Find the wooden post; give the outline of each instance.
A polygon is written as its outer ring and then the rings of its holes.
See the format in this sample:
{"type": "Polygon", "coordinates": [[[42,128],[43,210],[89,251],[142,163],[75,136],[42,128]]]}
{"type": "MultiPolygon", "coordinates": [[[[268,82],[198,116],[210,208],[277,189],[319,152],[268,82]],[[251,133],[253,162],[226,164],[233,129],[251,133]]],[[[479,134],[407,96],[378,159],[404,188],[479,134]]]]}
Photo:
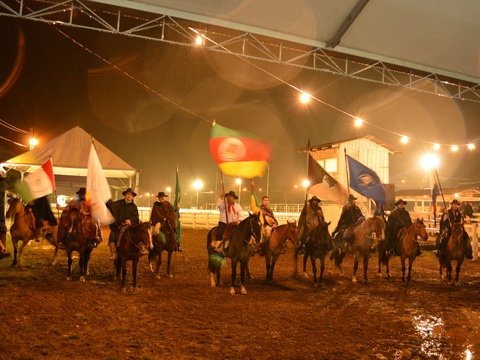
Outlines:
{"type": "Polygon", "coordinates": [[[472,244],[473,256],[473,260],[477,260],[478,256],[478,234],[477,232],[478,224],[479,223],[475,222],[473,223],[472,224],[472,244]]]}

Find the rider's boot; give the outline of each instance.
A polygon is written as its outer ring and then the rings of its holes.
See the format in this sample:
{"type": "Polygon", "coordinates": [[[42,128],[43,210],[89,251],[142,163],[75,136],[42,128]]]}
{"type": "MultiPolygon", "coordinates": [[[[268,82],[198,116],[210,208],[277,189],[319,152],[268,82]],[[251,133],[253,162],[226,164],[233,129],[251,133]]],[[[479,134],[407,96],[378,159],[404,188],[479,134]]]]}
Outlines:
{"type": "Polygon", "coordinates": [[[219,252],[223,252],[221,247],[222,247],[223,240],[217,240],[213,242],[214,251],[219,252]]]}
{"type": "Polygon", "coordinates": [[[109,246],[111,254],[110,259],[111,260],[115,260],[117,259],[116,244],[115,242],[109,242],[109,246]]]}
{"type": "Polygon", "coordinates": [[[474,259],[473,258],[473,250],[471,245],[470,238],[468,237],[466,237],[465,242],[466,242],[466,246],[465,257],[470,260],[474,259]]]}
{"type": "Polygon", "coordinates": [[[418,247],[416,256],[420,256],[422,254],[420,242],[419,244],[417,241],[418,247]]]}

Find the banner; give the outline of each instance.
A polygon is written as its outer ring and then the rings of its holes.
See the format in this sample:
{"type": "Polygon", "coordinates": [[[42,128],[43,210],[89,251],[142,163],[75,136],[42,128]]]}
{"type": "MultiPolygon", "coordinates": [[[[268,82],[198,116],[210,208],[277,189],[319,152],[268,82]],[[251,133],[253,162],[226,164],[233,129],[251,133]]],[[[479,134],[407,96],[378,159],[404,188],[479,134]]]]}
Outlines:
{"type": "Polygon", "coordinates": [[[113,223],[115,220],[113,216],[106,206],[106,202],[111,198],[111,194],[110,187],[104,173],[94,146],[92,141],[88,160],[87,177],[86,196],[87,204],[90,204],[91,210],[92,218],[102,225],[107,225],[113,223]]]}
{"type": "Polygon", "coordinates": [[[309,154],[308,169],[308,178],[310,185],[307,191],[310,194],[315,195],[321,199],[329,200],[343,206],[347,200],[348,196],[348,190],[335,179],[331,175],[327,173],[325,169],[309,154]]]}
{"type": "Polygon", "coordinates": [[[377,204],[385,205],[386,201],[386,196],[384,187],[379,177],[374,171],[347,155],[346,156],[348,162],[350,179],[350,187],[359,193],[374,200],[377,204]]]}
{"type": "Polygon", "coordinates": [[[53,166],[51,158],[39,168],[39,169],[32,173],[26,175],[23,181],[16,185],[16,189],[20,196],[24,202],[29,202],[41,197],[48,195],[52,193],[56,190],[55,181],[53,170],[53,166]]]}
{"type": "Polygon", "coordinates": [[[211,154],[214,160],[218,163],[221,170],[224,174],[245,178],[262,177],[267,169],[271,151],[271,144],[263,141],[259,139],[255,136],[246,132],[232,130],[214,123],[212,129],[209,144],[211,154]]]}

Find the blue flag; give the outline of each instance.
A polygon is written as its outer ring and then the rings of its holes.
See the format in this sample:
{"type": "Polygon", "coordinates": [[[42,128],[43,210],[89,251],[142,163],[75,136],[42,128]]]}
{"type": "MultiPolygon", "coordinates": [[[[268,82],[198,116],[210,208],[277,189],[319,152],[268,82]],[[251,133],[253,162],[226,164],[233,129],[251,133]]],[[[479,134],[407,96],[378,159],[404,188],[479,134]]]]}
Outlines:
{"type": "Polygon", "coordinates": [[[348,162],[350,178],[350,187],[359,193],[374,200],[378,204],[385,205],[386,201],[386,196],[384,186],[378,176],[374,171],[347,155],[346,155],[348,162]]]}

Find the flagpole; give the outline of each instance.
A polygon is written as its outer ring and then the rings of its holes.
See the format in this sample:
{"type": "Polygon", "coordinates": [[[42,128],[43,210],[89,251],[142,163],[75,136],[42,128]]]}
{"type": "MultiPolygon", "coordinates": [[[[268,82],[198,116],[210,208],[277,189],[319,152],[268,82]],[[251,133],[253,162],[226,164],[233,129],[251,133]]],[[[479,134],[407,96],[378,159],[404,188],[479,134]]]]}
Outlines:
{"type": "MultiPolygon", "coordinates": [[[[310,139],[308,139],[307,148],[306,146],[307,152],[307,179],[308,177],[309,172],[309,168],[310,146],[310,139]]],[[[311,185],[312,184],[308,184],[308,187],[306,189],[305,199],[305,203],[307,202],[308,198],[308,191],[311,185]]]]}
{"type": "MultiPolygon", "coordinates": [[[[225,208],[226,222],[228,225],[228,210],[226,197],[224,195],[224,204],[225,208]]],[[[221,177],[222,193],[226,194],[225,193],[224,182],[223,173],[224,172],[220,171],[221,177]]]]}
{"type": "Polygon", "coordinates": [[[444,209],[446,209],[447,208],[442,187],[440,182],[438,174],[436,170],[437,169],[434,169],[435,173],[435,174],[439,188],[440,192],[442,196],[443,206],[444,204],[444,209]]]}
{"type": "Polygon", "coordinates": [[[349,197],[350,195],[350,185],[349,176],[348,165],[347,156],[346,152],[347,152],[346,148],[344,148],[344,153],[345,167],[346,173],[347,187],[347,191],[349,197]]]}

